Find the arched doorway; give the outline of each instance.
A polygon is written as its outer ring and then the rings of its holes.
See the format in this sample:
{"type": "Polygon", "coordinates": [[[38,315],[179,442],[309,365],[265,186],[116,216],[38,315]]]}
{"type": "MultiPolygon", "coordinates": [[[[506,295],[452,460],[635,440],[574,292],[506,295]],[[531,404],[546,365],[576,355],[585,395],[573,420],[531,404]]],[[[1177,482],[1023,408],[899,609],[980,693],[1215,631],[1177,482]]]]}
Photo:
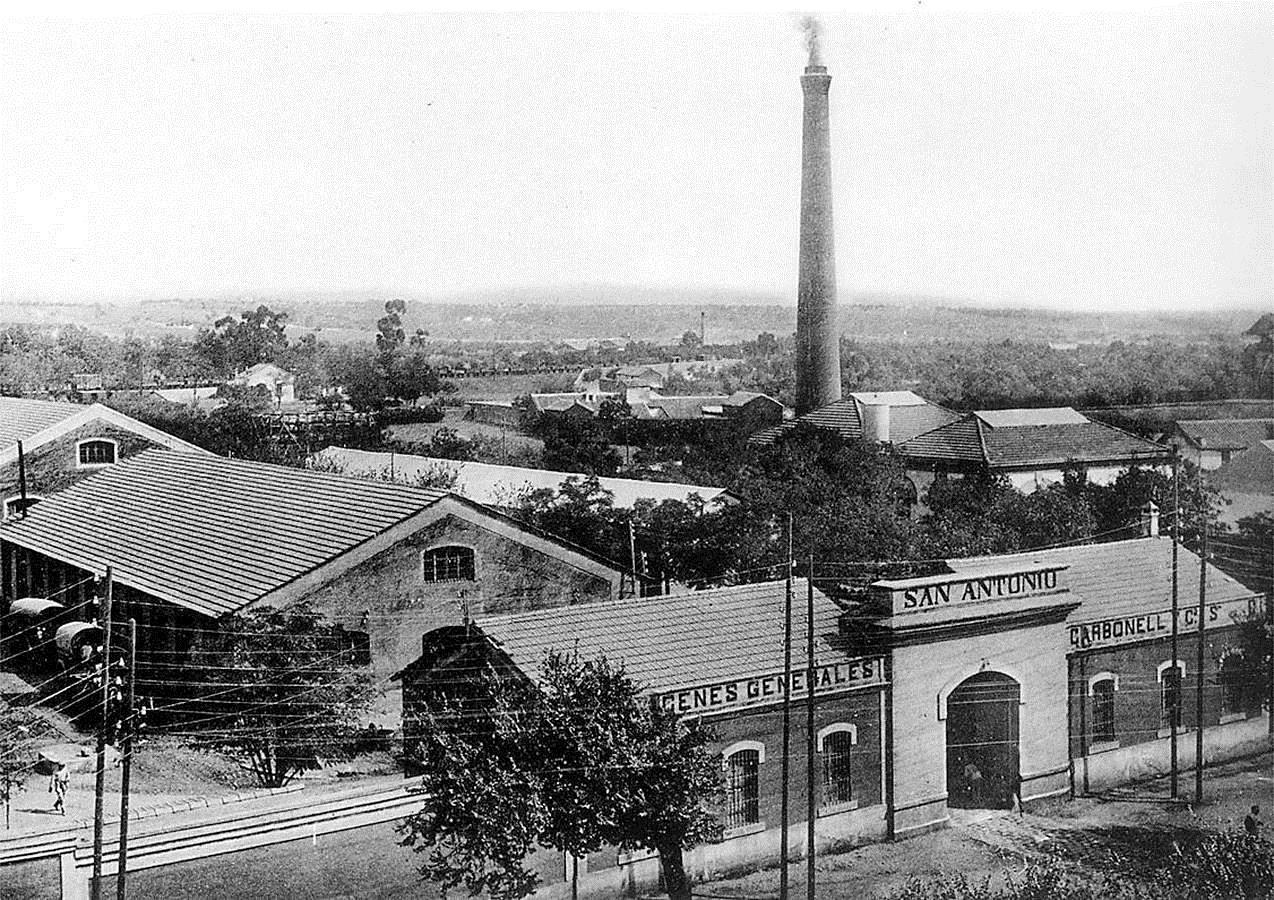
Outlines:
{"type": "Polygon", "coordinates": [[[1020,684],[1003,673],[987,671],[964,680],[948,697],[946,726],[948,806],[956,808],[1012,808],[1013,788],[1019,773],[1019,724],[1020,684]]]}

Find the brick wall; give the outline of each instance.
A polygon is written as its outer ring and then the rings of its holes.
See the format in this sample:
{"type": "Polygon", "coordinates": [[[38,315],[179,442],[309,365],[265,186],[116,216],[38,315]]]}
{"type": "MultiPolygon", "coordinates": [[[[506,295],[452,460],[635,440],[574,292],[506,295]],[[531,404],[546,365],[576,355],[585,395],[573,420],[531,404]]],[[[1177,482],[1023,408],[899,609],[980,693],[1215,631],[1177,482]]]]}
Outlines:
{"type": "Polygon", "coordinates": [[[398,727],[401,713],[400,688],[388,678],[419,656],[422,636],[437,627],[462,623],[466,606],[473,617],[611,599],[613,592],[612,582],[571,566],[563,560],[449,514],[307,595],[305,599],[335,622],[370,635],[371,675],[384,693],[377,705],[376,720],[387,727],[398,727]],[[422,572],[422,553],[437,546],[463,546],[475,551],[475,580],[427,583],[422,572]]]}

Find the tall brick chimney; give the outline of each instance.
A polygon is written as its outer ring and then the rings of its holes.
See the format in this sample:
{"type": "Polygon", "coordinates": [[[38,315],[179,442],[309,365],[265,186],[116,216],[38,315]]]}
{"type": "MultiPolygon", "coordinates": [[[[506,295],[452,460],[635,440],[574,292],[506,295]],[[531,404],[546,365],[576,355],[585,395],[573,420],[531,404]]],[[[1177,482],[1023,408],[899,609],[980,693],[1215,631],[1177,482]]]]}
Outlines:
{"type": "Polygon", "coordinates": [[[816,35],[810,45],[809,63],[800,79],[804,97],[800,241],[798,292],[796,380],[796,411],[798,415],[842,399],[835,271],[828,97],[831,78],[821,60],[816,35]]]}

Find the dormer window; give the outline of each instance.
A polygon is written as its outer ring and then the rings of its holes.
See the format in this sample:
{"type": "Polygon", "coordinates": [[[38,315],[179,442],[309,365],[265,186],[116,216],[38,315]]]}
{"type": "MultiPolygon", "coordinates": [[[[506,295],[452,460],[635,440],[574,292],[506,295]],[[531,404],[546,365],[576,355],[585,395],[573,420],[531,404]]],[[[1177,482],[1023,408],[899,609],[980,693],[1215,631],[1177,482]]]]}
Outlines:
{"type": "Polygon", "coordinates": [[[77,445],[77,467],[93,467],[111,465],[117,461],[117,449],[115,441],[106,439],[90,439],[81,441],[77,445]]]}

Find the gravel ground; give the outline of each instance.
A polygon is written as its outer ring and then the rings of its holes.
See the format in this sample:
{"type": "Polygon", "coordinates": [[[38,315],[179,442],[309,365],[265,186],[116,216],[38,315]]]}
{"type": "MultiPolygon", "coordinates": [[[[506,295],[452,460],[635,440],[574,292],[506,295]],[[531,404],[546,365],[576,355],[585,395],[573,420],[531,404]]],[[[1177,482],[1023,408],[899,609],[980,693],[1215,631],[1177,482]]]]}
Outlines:
{"type": "MultiPolygon", "coordinates": [[[[1005,870],[1019,869],[1025,860],[1059,852],[1095,877],[1110,871],[1113,864],[1132,874],[1153,869],[1172,849],[1174,841],[1185,845],[1207,830],[1239,828],[1250,804],[1261,804],[1269,832],[1274,814],[1274,756],[1267,753],[1205,771],[1203,804],[1168,803],[1168,779],[1144,783],[1101,797],[1048,801],[1035,805],[1023,816],[1001,811],[964,811],[957,826],[901,842],[868,845],[849,852],[825,856],[815,862],[818,898],[885,898],[903,887],[909,879],[964,875],[973,880],[1000,878],[1005,870]]],[[[778,867],[696,886],[695,897],[757,900],[778,897],[778,867]]],[[[806,865],[802,860],[788,868],[793,896],[805,897],[806,865]]],[[[1193,799],[1193,772],[1185,772],[1180,779],[1179,797],[1193,799]]]]}

